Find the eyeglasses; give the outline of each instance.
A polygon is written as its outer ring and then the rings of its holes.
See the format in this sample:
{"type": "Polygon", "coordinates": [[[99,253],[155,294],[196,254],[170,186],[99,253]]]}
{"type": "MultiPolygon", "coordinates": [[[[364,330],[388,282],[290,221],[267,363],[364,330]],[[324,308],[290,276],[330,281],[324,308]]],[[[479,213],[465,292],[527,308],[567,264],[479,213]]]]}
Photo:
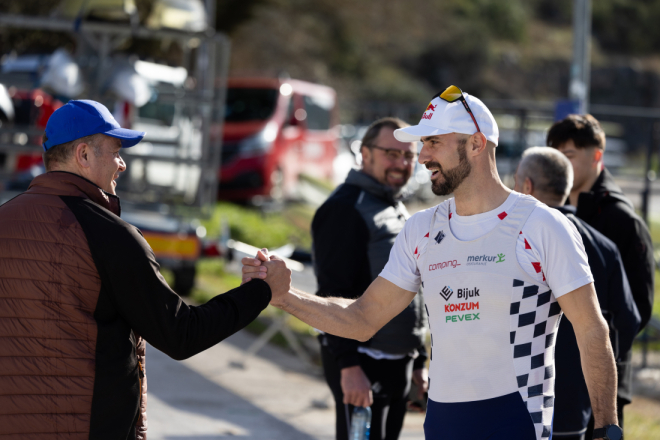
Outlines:
{"type": "Polygon", "coordinates": [[[378,149],[384,151],[388,159],[392,161],[397,161],[403,156],[407,162],[411,162],[415,160],[418,154],[410,152],[405,152],[401,150],[395,149],[390,149],[373,145],[365,145],[369,148],[373,148],[378,149]]]}
{"type": "Polygon", "coordinates": [[[463,95],[463,92],[457,86],[451,85],[444,91],[436,95],[432,99],[439,97],[447,102],[452,103],[457,101],[461,101],[463,105],[466,110],[470,115],[477,129],[477,132],[481,132],[479,126],[466,100],[463,95]]]}

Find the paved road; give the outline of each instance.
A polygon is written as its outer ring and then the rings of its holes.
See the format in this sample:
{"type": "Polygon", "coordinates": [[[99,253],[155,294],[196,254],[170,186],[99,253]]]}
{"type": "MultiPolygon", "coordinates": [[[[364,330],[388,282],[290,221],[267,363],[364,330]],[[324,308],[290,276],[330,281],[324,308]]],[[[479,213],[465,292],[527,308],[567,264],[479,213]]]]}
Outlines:
{"type": "MultiPolygon", "coordinates": [[[[245,369],[234,368],[229,363],[241,360],[245,348],[255,339],[248,332],[240,332],[227,340],[203,353],[181,362],[174,361],[151,346],[147,347],[148,406],[149,440],[205,440],[241,437],[249,439],[272,440],[332,440],[334,436],[334,412],[332,400],[325,384],[320,378],[308,375],[298,359],[278,348],[267,345],[256,357],[249,360],[245,369]],[[313,404],[315,400],[329,402],[330,409],[316,408],[313,404]]],[[[411,413],[407,418],[402,440],[423,440],[423,416],[411,413]]]]}
{"type": "MultiPolygon", "coordinates": [[[[317,371],[282,349],[268,345],[247,361],[245,370],[230,365],[243,362],[245,350],[256,338],[249,333],[242,331],[203,353],[181,362],[174,361],[151,346],[147,347],[148,406],[149,440],[207,440],[239,437],[264,440],[334,440],[334,402],[324,381],[312,372],[317,371]],[[325,404],[325,408],[319,408],[319,403],[325,404]]],[[[409,413],[401,440],[423,440],[423,415],[409,413]]],[[[316,281],[311,267],[306,266],[304,272],[294,272],[292,277],[294,286],[309,292],[315,292],[316,281]]],[[[235,262],[226,267],[237,272],[240,267],[235,262]]],[[[236,255],[238,261],[243,255],[236,255]]]]}

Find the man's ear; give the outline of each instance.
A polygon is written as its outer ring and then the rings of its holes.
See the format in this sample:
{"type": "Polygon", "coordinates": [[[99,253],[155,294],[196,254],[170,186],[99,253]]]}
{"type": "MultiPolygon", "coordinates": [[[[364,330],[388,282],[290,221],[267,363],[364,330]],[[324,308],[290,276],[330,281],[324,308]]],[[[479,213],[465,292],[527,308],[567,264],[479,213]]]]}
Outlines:
{"type": "Polygon", "coordinates": [[[486,149],[487,144],[487,140],[484,134],[479,131],[471,136],[468,140],[468,150],[472,152],[474,155],[478,155],[486,149]]]}
{"type": "Polygon", "coordinates": [[[360,152],[362,157],[362,166],[371,159],[372,150],[368,147],[366,145],[362,145],[360,148],[360,152]]]}
{"type": "Polygon", "coordinates": [[[600,162],[602,160],[603,156],[603,150],[597,147],[594,147],[593,162],[596,163],[600,162]]]}
{"type": "Polygon", "coordinates": [[[86,143],[82,142],[77,144],[74,150],[74,155],[76,163],[82,168],[90,168],[91,166],[89,159],[92,153],[90,145],[86,143]]]}
{"type": "Polygon", "coordinates": [[[532,195],[534,191],[534,186],[533,182],[529,177],[525,177],[522,187],[523,190],[522,193],[528,195],[532,195]]]}

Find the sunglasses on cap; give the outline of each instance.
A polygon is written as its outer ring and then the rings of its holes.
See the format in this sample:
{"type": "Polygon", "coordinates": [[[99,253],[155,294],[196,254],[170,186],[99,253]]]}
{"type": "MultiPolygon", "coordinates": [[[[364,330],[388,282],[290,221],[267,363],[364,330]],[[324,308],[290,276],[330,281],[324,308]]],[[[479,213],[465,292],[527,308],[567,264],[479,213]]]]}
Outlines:
{"type": "Polygon", "coordinates": [[[434,100],[437,96],[447,102],[452,103],[457,101],[461,101],[464,107],[471,117],[477,129],[477,132],[481,132],[478,124],[466,100],[463,95],[463,92],[457,86],[451,85],[444,91],[434,96],[433,98],[434,100]]]}

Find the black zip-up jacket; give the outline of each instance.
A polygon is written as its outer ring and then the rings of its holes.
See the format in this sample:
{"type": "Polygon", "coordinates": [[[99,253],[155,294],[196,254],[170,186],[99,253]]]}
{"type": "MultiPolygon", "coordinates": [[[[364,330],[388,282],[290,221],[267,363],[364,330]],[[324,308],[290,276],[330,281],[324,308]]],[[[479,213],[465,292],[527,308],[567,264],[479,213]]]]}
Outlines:
{"type": "Polygon", "coordinates": [[[584,221],[615,243],[620,253],[623,264],[641,319],[640,331],[646,326],[651,317],[654,298],[654,286],[655,264],[652,239],[645,223],[635,212],[632,204],[624,195],[607,169],[603,170],[590,191],[579,194],[576,216],[584,221]]]}
{"type": "MultiPolygon", "coordinates": [[[[632,344],[639,327],[640,317],[631,292],[618,249],[613,242],[574,215],[575,208],[571,206],[557,208],[575,225],[582,238],[588,258],[601,311],[608,324],[611,342],[616,360],[619,379],[618,396],[629,401],[631,397],[630,381],[625,379],[631,372],[630,365],[627,361],[631,352],[632,344]]],[[[572,324],[566,319],[561,319],[555,350],[556,367],[554,433],[558,435],[572,433],[585,429],[589,420],[590,401],[581,366],[580,354],[572,324]]]]}
{"type": "MultiPolygon", "coordinates": [[[[381,184],[363,172],[351,170],[345,182],[337,188],[315,214],[312,225],[314,267],[318,282],[317,296],[336,296],[354,299],[361,296],[383,269],[388,260],[391,248],[409,215],[400,201],[395,200],[392,189],[381,184]]],[[[386,325],[368,342],[364,343],[331,335],[324,335],[321,343],[327,343],[328,349],[335,357],[340,368],[359,365],[357,346],[364,345],[392,354],[407,354],[417,349],[420,354],[415,360],[414,369],[422,368],[426,359],[423,338],[427,327],[422,295],[418,294],[408,307],[386,325]]]]}

